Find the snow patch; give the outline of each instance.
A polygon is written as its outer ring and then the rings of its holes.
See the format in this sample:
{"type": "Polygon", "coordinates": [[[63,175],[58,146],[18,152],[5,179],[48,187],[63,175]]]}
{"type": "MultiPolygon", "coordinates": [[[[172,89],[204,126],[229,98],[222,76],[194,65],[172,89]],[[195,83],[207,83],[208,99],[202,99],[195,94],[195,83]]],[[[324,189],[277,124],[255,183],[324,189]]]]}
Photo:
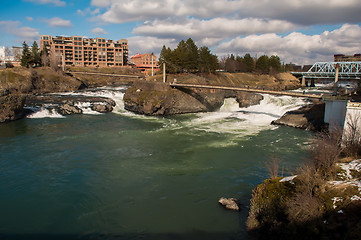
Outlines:
{"type": "Polygon", "coordinates": [[[361,159],[357,159],[359,160],[355,160],[349,163],[343,163],[339,164],[340,168],[345,171],[342,171],[344,172],[338,174],[338,176],[344,179],[345,179],[344,183],[348,183],[358,187],[359,192],[361,192],[361,181],[357,180],[359,179],[354,179],[351,173],[351,169],[352,170],[360,172],[361,170],[361,159]]]}
{"type": "Polygon", "coordinates": [[[285,177],[278,182],[289,182],[293,184],[295,184],[291,181],[296,177],[298,176],[296,175],[293,176],[285,177]]]}

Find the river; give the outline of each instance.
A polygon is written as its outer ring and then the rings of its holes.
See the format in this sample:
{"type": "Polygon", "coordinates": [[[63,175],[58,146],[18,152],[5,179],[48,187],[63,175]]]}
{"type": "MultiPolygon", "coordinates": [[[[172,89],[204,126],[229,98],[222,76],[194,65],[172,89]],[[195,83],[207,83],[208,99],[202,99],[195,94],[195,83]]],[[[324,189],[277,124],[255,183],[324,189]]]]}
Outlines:
{"type": "Polygon", "coordinates": [[[269,176],[266,164],[274,157],[281,159],[281,168],[284,175],[291,174],[308,155],[307,150],[311,133],[293,128],[272,126],[270,122],[289,110],[297,108],[306,103],[302,99],[287,97],[277,97],[266,95],[260,105],[240,109],[234,99],[227,99],[218,112],[180,115],[169,117],[149,117],[137,115],[124,110],[122,99],[124,88],[110,89],[105,88],[81,93],[87,95],[109,96],[118,103],[112,114],[96,114],[85,107],[85,114],[63,117],[55,113],[42,110],[24,119],[0,125],[0,238],[11,239],[223,239],[249,239],[245,226],[252,189],[269,176]],[[218,203],[219,197],[236,197],[241,201],[240,213],[225,210],[218,203]]]}

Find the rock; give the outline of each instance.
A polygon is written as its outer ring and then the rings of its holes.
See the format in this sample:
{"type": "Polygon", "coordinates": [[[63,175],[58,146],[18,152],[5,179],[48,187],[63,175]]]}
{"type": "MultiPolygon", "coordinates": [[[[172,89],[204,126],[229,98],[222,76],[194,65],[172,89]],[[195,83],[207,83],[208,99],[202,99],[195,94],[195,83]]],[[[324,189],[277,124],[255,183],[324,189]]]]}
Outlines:
{"type": "Polygon", "coordinates": [[[10,95],[2,96],[0,98],[0,123],[10,121],[16,120],[22,118],[24,115],[24,113],[25,95],[13,94],[8,94],[10,95]]]}
{"type": "Polygon", "coordinates": [[[242,108],[246,108],[251,106],[253,105],[257,105],[261,103],[259,102],[263,100],[263,96],[260,94],[250,93],[244,92],[240,92],[238,93],[237,94],[236,99],[239,104],[239,107],[242,108]]]}
{"type": "Polygon", "coordinates": [[[238,211],[240,210],[238,204],[238,200],[234,198],[222,198],[224,197],[220,198],[218,202],[222,205],[227,209],[231,210],[238,211]]]}
{"type": "Polygon", "coordinates": [[[116,104],[113,100],[108,98],[102,97],[97,97],[83,96],[79,95],[75,96],[50,94],[46,94],[42,95],[32,95],[28,97],[26,101],[26,105],[40,108],[43,107],[48,108],[52,108],[56,109],[59,113],[64,115],[75,114],[81,114],[83,110],[75,106],[77,103],[86,105],[91,106],[92,110],[103,113],[111,112],[116,104]]]}
{"type": "Polygon", "coordinates": [[[109,104],[96,104],[92,105],[91,109],[94,111],[96,111],[100,113],[107,113],[113,111],[113,107],[109,104]]]}
{"type": "Polygon", "coordinates": [[[224,96],[223,93],[211,93],[207,90],[179,89],[171,88],[169,84],[158,82],[136,81],[133,86],[125,91],[124,100],[125,109],[139,114],[152,115],[170,115],[187,113],[191,113],[213,111],[219,108],[223,105],[224,96]]]}
{"type": "Polygon", "coordinates": [[[82,112],[82,110],[75,106],[67,104],[66,104],[59,106],[58,111],[58,112],[63,115],[77,114],[81,114],[82,112]]]}
{"type": "Polygon", "coordinates": [[[325,103],[316,103],[311,105],[306,106],[294,111],[290,111],[285,114],[279,119],[272,122],[272,124],[276,125],[280,125],[287,126],[314,131],[318,131],[322,130],[325,125],[324,120],[325,103]]]}

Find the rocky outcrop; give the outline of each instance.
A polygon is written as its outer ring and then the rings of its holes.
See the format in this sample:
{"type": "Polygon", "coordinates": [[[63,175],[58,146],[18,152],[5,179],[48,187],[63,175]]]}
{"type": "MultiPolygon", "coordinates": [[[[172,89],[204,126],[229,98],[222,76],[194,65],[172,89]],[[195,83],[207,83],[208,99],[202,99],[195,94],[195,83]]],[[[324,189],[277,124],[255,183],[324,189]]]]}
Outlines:
{"type": "Polygon", "coordinates": [[[13,94],[8,94],[10,95],[1,96],[0,99],[0,123],[19,119],[23,117],[24,115],[24,109],[23,109],[25,101],[25,95],[13,94]]]}
{"type": "Polygon", "coordinates": [[[90,108],[94,111],[96,111],[100,113],[107,113],[113,111],[113,108],[111,104],[95,104],[90,108]]]}
{"type": "Polygon", "coordinates": [[[142,81],[141,80],[135,82],[133,86],[126,91],[124,98],[125,109],[137,113],[147,115],[169,115],[200,112],[213,111],[221,107],[223,103],[224,94],[221,92],[211,93],[206,90],[180,89],[174,89],[169,86],[170,85],[165,83],[142,81]]]}
{"type": "Polygon", "coordinates": [[[293,127],[303,129],[314,131],[318,131],[322,130],[325,124],[324,121],[324,116],[325,104],[321,102],[306,106],[294,111],[290,111],[285,114],[279,119],[272,122],[272,124],[276,125],[280,125],[293,127]]]}
{"type": "Polygon", "coordinates": [[[81,114],[83,112],[80,106],[86,107],[92,109],[90,110],[96,111],[100,113],[104,113],[111,112],[116,104],[113,100],[108,98],[102,97],[93,97],[77,95],[78,96],[66,95],[47,94],[43,95],[32,95],[28,97],[26,101],[26,105],[39,108],[55,109],[59,113],[63,115],[77,114],[81,114]]]}
{"type": "Polygon", "coordinates": [[[261,94],[257,94],[244,92],[239,92],[236,97],[237,102],[239,103],[239,107],[241,108],[245,108],[249,107],[253,105],[257,105],[261,103],[259,102],[263,100],[263,96],[261,94]]]}
{"type": "Polygon", "coordinates": [[[227,209],[230,210],[239,211],[240,209],[238,205],[238,200],[235,198],[222,198],[224,197],[220,198],[218,202],[227,209]]]}
{"type": "Polygon", "coordinates": [[[79,108],[73,105],[67,104],[65,104],[58,107],[58,112],[63,115],[80,114],[82,113],[82,110],[79,108]]]}
{"type": "Polygon", "coordinates": [[[228,92],[221,90],[192,89],[186,88],[171,88],[169,84],[165,83],[155,82],[141,80],[135,82],[132,87],[127,90],[124,96],[124,101],[125,109],[139,114],[150,115],[168,115],[214,111],[220,108],[223,104],[225,97],[235,97],[239,103],[240,107],[246,107],[257,104],[263,99],[262,95],[249,93],[240,93],[228,92]]]}

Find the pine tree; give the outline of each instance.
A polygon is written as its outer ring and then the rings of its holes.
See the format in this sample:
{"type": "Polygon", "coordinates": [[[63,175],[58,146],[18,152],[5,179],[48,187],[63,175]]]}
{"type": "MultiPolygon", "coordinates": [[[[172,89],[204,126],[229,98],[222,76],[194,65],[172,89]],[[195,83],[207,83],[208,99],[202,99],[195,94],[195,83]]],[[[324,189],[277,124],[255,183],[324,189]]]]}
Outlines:
{"type": "Polygon", "coordinates": [[[180,72],[186,70],[188,70],[186,62],[187,60],[186,54],[187,48],[186,42],[183,40],[181,40],[178,44],[176,49],[172,52],[172,61],[178,69],[176,72],[180,72]]]}
{"type": "Polygon", "coordinates": [[[201,47],[199,50],[199,57],[198,68],[200,72],[204,73],[208,73],[213,72],[213,73],[218,69],[219,65],[218,59],[216,55],[212,54],[209,48],[207,47],[201,47]]]}
{"type": "Polygon", "coordinates": [[[243,62],[245,69],[246,72],[253,72],[254,68],[254,61],[250,54],[248,53],[246,54],[245,54],[243,58],[243,62]]]}
{"type": "Polygon", "coordinates": [[[272,55],[269,60],[269,64],[270,70],[272,73],[277,73],[281,72],[282,65],[281,64],[280,58],[278,56],[272,55]]]}
{"type": "Polygon", "coordinates": [[[265,55],[261,56],[261,57],[257,59],[256,66],[256,70],[262,73],[269,73],[269,57],[265,55]]]}
{"type": "Polygon", "coordinates": [[[28,68],[31,64],[32,56],[31,58],[31,53],[29,47],[24,40],[23,44],[23,48],[21,60],[21,66],[26,67],[28,68]]]}
{"type": "Polygon", "coordinates": [[[35,40],[32,46],[31,55],[31,64],[36,67],[41,65],[41,57],[39,52],[39,48],[36,41],[35,40]]]}
{"type": "Polygon", "coordinates": [[[190,37],[186,42],[186,52],[184,53],[185,55],[185,68],[190,71],[193,71],[197,69],[198,67],[198,48],[194,42],[190,37]]]}

